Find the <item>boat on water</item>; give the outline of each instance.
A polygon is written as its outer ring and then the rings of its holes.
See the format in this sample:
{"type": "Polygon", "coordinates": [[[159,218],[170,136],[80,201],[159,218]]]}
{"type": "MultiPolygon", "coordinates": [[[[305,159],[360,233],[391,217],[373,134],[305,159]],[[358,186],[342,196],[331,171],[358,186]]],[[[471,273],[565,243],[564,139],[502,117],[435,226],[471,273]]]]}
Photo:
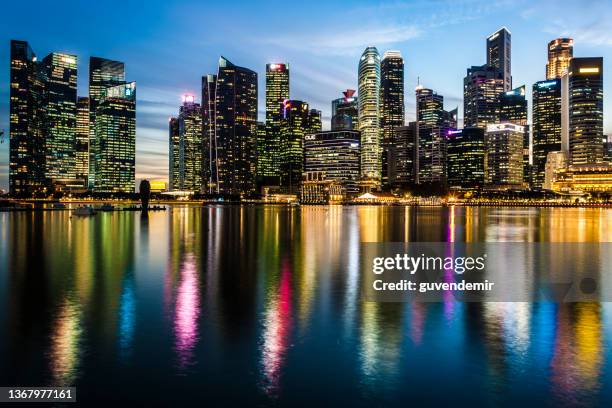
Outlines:
{"type": "Polygon", "coordinates": [[[110,204],[104,204],[100,207],[100,211],[114,211],[114,206],[110,204]]]}
{"type": "Polygon", "coordinates": [[[92,207],[88,206],[80,206],[75,209],[72,214],[76,216],[91,216],[96,214],[95,210],[92,207]]]}
{"type": "Polygon", "coordinates": [[[54,203],[52,208],[55,209],[66,209],[66,205],[62,203],[54,203]]]}

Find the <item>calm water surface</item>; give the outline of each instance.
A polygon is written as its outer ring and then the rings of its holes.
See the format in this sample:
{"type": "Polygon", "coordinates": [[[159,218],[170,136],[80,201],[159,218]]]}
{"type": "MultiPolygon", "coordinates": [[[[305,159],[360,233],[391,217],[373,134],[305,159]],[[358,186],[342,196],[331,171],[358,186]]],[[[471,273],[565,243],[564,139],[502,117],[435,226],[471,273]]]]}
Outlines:
{"type": "Polygon", "coordinates": [[[166,212],[151,213],[147,220],[132,212],[101,213],[92,218],[70,218],[69,212],[0,213],[0,385],[76,385],[80,403],[102,404],[151,400],[155,406],[201,402],[212,406],[253,405],[449,406],[612,406],[612,307],[610,303],[369,303],[360,301],[360,243],[366,241],[494,241],[612,242],[612,210],[566,208],[452,208],[215,206],[199,208],[177,206],[166,212]]]}

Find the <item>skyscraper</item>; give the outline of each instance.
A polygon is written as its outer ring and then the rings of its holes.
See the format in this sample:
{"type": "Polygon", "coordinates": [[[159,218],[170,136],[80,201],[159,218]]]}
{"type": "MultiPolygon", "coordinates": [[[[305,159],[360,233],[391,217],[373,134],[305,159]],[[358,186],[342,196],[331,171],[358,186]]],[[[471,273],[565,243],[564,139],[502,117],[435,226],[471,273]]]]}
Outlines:
{"type": "Polygon", "coordinates": [[[523,140],[523,164],[524,168],[523,172],[526,183],[531,184],[531,162],[530,153],[531,147],[529,127],[527,123],[528,119],[528,104],[525,95],[525,87],[524,85],[505,92],[500,95],[499,108],[499,123],[513,123],[524,127],[525,132],[523,140]]]}
{"type": "Polygon", "coordinates": [[[171,117],[169,120],[169,161],[168,165],[169,171],[169,183],[168,187],[170,191],[175,191],[180,190],[180,155],[181,147],[179,131],[179,121],[177,117],[171,117]]]}
{"type": "Polygon", "coordinates": [[[394,144],[390,150],[389,161],[389,184],[393,186],[402,187],[408,187],[416,182],[416,162],[418,158],[417,122],[410,122],[407,126],[403,126],[396,129],[394,144]]]}
{"type": "Polygon", "coordinates": [[[389,181],[389,170],[390,160],[388,159],[390,147],[394,145],[395,131],[396,128],[404,125],[405,118],[404,97],[404,61],[399,51],[385,51],[381,64],[380,107],[380,122],[382,130],[382,183],[386,185],[389,181]]]}
{"type": "Polygon", "coordinates": [[[41,101],[43,89],[43,84],[39,77],[37,58],[27,42],[23,41],[12,40],[10,55],[10,112],[9,181],[9,190],[11,194],[30,194],[44,188],[45,184],[44,170],[45,158],[44,148],[45,144],[44,136],[42,132],[42,120],[41,101]]]}
{"type": "Polygon", "coordinates": [[[302,179],[304,155],[304,139],[307,134],[311,134],[311,122],[317,119],[310,119],[311,111],[308,104],[302,101],[294,100],[285,100],[282,107],[280,142],[279,156],[280,184],[282,191],[288,194],[299,194],[300,183],[302,179]]]}
{"type": "Polygon", "coordinates": [[[95,115],[95,168],[94,191],[99,192],[118,192],[133,193],[135,189],[135,161],[136,127],[136,82],[129,82],[105,88],[98,104],[95,115]]]}
{"type": "Polygon", "coordinates": [[[603,163],[603,58],[573,58],[570,63],[569,70],[569,136],[570,164],[575,165],[603,163]]]}
{"type": "Polygon", "coordinates": [[[550,41],[548,45],[548,60],[546,66],[546,79],[549,80],[560,78],[569,67],[570,60],[573,58],[573,39],[569,38],[557,38],[557,39],[550,41]]]}
{"type": "Polygon", "coordinates": [[[486,128],[487,124],[492,124],[498,122],[499,103],[499,95],[505,92],[505,79],[502,72],[493,66],[484,65],[482,66],[473,66],[467,70],[467,74],[464,80],[464,126],[469,127],[477,127],[486,128]]]}
{"type": "Polygon", "coordinates": [[[511,64],[511,35],[507,28],[503,27],[488,37],[486,42],[487,48],[487,65],[496,69],[501,73],[503,81],[503,91],[510,91],[512,87],[511,64]]]}
{"type": "Polygon", "coordinates": [[[363,179],[378,184],[381,179],[381,149],[380,114],[380,57],[376,47],[370,46],[365,49],[360,59],[358,69],[358,86],[359,98],[358,111],[359,129],[361,133],[361,171],[363,179]]]}
{"type": "Polygon", "coordinates": [[[258,175],[264,178],[264,182],[277,184],[280,167],[279,157],[280,133],[281,120],[284,102],[290,98],[290,76],[289,65],[284,63],[271,63],[266,65],[266,136],[263,140],[263,145],[258,146],[260,154],[258,157],[258,175]],[[271,178],[276,179],[275,183],[271,178]]]}
{"type": "Polygon", "coordinates": [[[202,115],[202,138],[203,144],[202,187],[203,191],[210,194],[216,191],[216,185],[218,185],[217,173],[212,170],[216,168],[217,159],[216,130],[216,96],[217,76],[213,74],[202,76],[202,103],[201,107],[202,115]]]}
{"type": "Polygon", "coordinates": [[[489,188],[500,189],[522,188],[523,184],[523,152],[524,126],[508,123],[504,124],[491,124],[487,126],[485,137],[485,182],[489,188]]]}
{"type": "Polygon", "coordinates": [[[64,179],[74,179],[76,175],[75,169],[76,119],[77,85],[77,57],[74,55],[58,53],[51,53],[41,61],[41,69],[45,87],[42,100],[42,108],[44,112],[43,124],[45,143],[45,177],[52,184],[56,181],[64,179]]]}
{"type": "Polygon", "coordinates": [[[89,97],[78,97],[77,102],[75,156],[75,172],[76,178],[83,180],[84,186],[87,186],[88,175],[89,171],[89,97]]]}
{"type": "Polygon", "coordinates": [[[200,104],[196,103],[194,95],[184,95],[183,100],[183,104],[180,108],[178,117],[176,121],[170,120],[170,134],[171,138],[170,151],[171,162],[169,167],[171,170],[170,189],[175,190],[198,192],[202,189],[202,154],[203,150],[202,137],[202,117],[200,104]]]}
{"type": "Polygon", "coordinates": [[[444,185],[446,174],[446,136],[447,132],[450,127],[449,119],[451,115],[443,109],[443,96],[438,94],[432,90],[419,85],[416,89],[416,109],[417,123],[416,127],[417,137],[417,153],[415,166],[416,170],[416,180],[417,184],[434,183],[444,185]]]}
{"type": "MultiPolygon", "coordinates": [[[[256,187],[256,164],[257,110],[257,74],[252,70],[234,65],[224,57],[220,57],[215,89],[214,135],[207,135],[213,139],[205,141],[205,146],[210,146],[213,159],[210,166],[210,173],[209,188],[213,193],[231,195],[246,195],[255,193],[256,187]]],[[[202,105],[209,106],[212,92],[207,92],[202,105]]],[[[212,119],[211,112],[205,109],[205,125],[212,119]]]]}
{"type": "Polygon", "coordinates": [[[484,168],[485,158],[485,131],[481,128],[468,127],[460,130],[449,130],[447,137],[447,169],[448,185],[451,188],[466,189],[475,189],[483,186],[485,174],[484,168]]]}
{"type": "Polygon", "coordinates": [[[106,88],[113,86],[122,84],[125,80],[125,70],[124,63],[103,58],[97,57],[91,57],[89,63],[89,92],[90,114],[90,143],[89,148],[90,154],[89,187],[93,188],[95,180],[95,165],[96,163],[95,156],[97,152],[95,129],[96,129],[95,122],[97,108],[106,91],[106,88]]]}
{"type": "Polygon", "coordinates": [[[359,150],[360,137],[359,132],[355,130],[341,130],[337,131],[332,131],[322,132],[306,135],[304,139],[304,172],[310,173],[312,172],[323,173],[326,180],[333,180],[340,183],[345,193],[352,194],[359,193],[358,182],[360,178],[360,148],[359,150]]]}
{"type": "Polygon", "coordinates": [[[354,96],[356,90],[348,89],[343,92],[343,97],[332,100],[332,107],[331,130],[358,130],[359,126],[358,117],[358,97],[354,96]]]}
{"type": "Polygon", "coordinates": [[[542,187],[545,181],[546,163],[549,152],[557,152],[562,150],[561,141],[561,79],[555,79],[536,82],[533,86],[532,96],[533,100],[532,106],[533,140],[532,154],[533,158],[533,183],[535,187],[542,187]]]}

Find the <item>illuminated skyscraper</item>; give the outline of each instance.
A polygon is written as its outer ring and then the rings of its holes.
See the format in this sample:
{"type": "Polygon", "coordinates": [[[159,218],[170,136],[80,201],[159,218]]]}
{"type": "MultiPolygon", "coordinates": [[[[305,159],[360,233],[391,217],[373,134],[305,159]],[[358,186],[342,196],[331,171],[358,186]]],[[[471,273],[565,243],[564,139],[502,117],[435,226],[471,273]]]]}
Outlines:
{"type": "Polygon", "coordinates": [[[499,102],[499,95],[505,91],[505,80],[502,72],[496,68],[488,65],[481,66],[473,66],[467,70],[467,74],[464,80],[464,125],[467,127],[477,127],[486,128],[487,125],[498,122],[499,102]]]}
{"type": "Polygon", "coordinates": [[[170,124],[170,134],[171,138],[170,151],[171,162],[169,167],[171,176],[170,187],[173,190],[199,192],[202,187],[202,153],[203,149],[202,138],[202,115],[200,105],[196,103],[194,95],[184,95],[183,100],[183,104],[180,108],[179,114],[176,122],[171,119],[170,124]]]}
{"type": "Polygon", "coordinates": [[[354,96],[356,90],[348,89],[343,92],[344,97],[332,100],[332,107],[331,130],[356,130],[359,128],[358,121],[358,97],[354,96]]]}
{"type": "Polygon", "coordinates": [[[258,176],[263,177],[265,183],[272,182],[271,178],[275,178],[277,184],[280,168],[279,156],[281,116],[282,118],[283,103],[290,98],[290,73],[288,64],[280,63],[271,63],[266,65],[266,136],[263,140],[263,145],[259,144],[258,169],[258,176]]]}
{"type": "Polygon", "coordinates": [[[216,168],[217,156],[216,133],[216,92],[217,76],[212,74],[202,76],[202,104],[201,108],[202,114],[202,137],[203,145],[202,188],[203,192],[210,193],[216,192],[217,178],[218,173],[212,171],[216,168]]]}
{"type": "Polygon", "coordinates": [[[129,82],[123,84],[112,86],[104,89],[102,98],[98,100],[98,105],[95,115],[95,142],[96,146],[95,157],[95,172],[94,191],[99,192],[122,192],[131,193],[135,191],[135,160],[136,126],[136,82],[129,82]]]}
{"type": "Polygon", "coordinates": [[[525,87],[524,85],[503,93],[499,97],[499,123],[513,123],[524,127],[525,132],[523,140],[523,162],[524,170],[523,172],[526,183],[531,183],[531,177],[530,140],[529,127],[527,123],[528,119],[528,106],[525,94],[525,87]]]}
{"type": "Polygon", "coordinates": [[[603,163],[603,58],[573,58],[570,63],[569,70],[569,133],[570,165],[577,165],[603,163]]]}
{"type": "Polygon", "coordinates": [[[487,66],[495,68],[501,73],[503,81],[503,92],[510,91],[512,87],[511,64],[511,34],[504,26],[487,38],[487,66]]]}
{"type": "MultiPolygon", "coordinates": [[[[205,140],[204,145],[210,148],[212,160],[210,166],[209,190],[214,193],[237,196],[256,193],[256,173],[257,103],[257,74],[252,70],[234,65],[224,57],[220,57],[215,89],[214,135],[207,134],[213,140],[205,140]]],[[[212,120],[211,113],[206,107],[205,112],[205,128],[212,120]]],[[[203,106],[209,106],[212,92],[208,92],[204,95],[203,106]]]]}
{"type": "Polygon", "coordinates": [[[168,187],[170,191],[180,190],[180,148],[179,121],[177,117],[171,117],[169,120],[169,164],[169,183],[168,187]]]}
{"type": "Polygon", "coordinates": [[[97,152],[95,129],[95,121],[97,108],[105,93],[106,88],[124,83],[125,79],[125,70],[124,63],[97,57],[91,57],[89,63],[89,92],[90,114],[90,139],[89,150],[90,152],[89,187],[93,189],[95,178],[95,156],[97,152]]]}
{"type": "Polygon", "coordinates": [[[280,153],[280,185],[283,192],[290,194],[299,194],[303,171],[304,155],[304,139],[306,135],[320,132],[320,115],[319,111],[311,110],[308,104],[304,102],[295,100],[285,100],[283,104],[281,120],[280,153]]]}
{"type": "Polygon", "coordinates": [[[449,130],[447,137],[447,169],[448,185],[451,189],[455,188],[464,189],[475,189],[483,186],[485,174],[484,168],[485,158],[485,131],[481,128],[465,128],[461,130],[449,130]]]}
{"type": "Polygon", "coordinates": [[[76,178],[83,180],[84,185],[86,186],[89,172],[89,97],[78,97],[77,102],[76,129],[75,160],[75,172],[76,178]]]}
{"type": "Polygon", "coordinates": [[[381,140],[380,117],[380,58],[377,48],[372,46],[365,49],[360,59],[358,70],[358,84],[359,100],[358,111],[359,129],[361,133],[361,168],[362,178],[376,184],[380,183],[381,177],[381,140]]]}
{"type": "Polygon", "coordinates": [[[30,194],[44,188],[45,184],[44,169],[45,160],[44,149],[44,135],[42,131],[42,120],[41,101],[43,89],[43,84],[39,77],[37,58],[27,42],[23,41],[12,40],[10,54],[10,103],[9,190],[11,194],[30,194]]]}
{"type": "Polygon", "coordinates": [[[418,155],[417,122],[410,122],[407,126],[403,126],[396,129],[395,139],[389,154],[389,184],[393,186],[402,187],[407,187],[416,183],[416,176],[418,155]]]}
{"type": "Polygon", "coordinates": [[[551,80],[536,82],[533,86],[532,96],[533,100],[532,106],[533,112],[532,118],[533,126],[533,183],[535,187],[542,187],[544,183],[547,157],[550,152],[557,152],[562,150],[561,141],[561,79],[553,79],[551,80]]]}
{"type": "Polygon", "coordinates": [[[485,182],[490,188],[499,189],[523,188],[523,142],[525,130],[523,126],[517,125],[510,123],[504,124],[491,124],[487,126],[485,137],[485,160],[484,164],[485,172],[485,182]]]}
{"type": "Polygon", "coordinates": [[[44,119],[43,123],[45,143],[45,177],[51,183],[64,179],[74,179],[76,175],[75,161],[77,82],[77,57],[74,55],[58,53],[52,53],[43,59],[41,66],[42,75],[45,82],[45,89],[42,100],[42,108],[44,112],[44,119]]]}
{"type": "Polygon", "coordinates": [[[451,126],[456,126],[456,122],[451,114],[444,110],[443,96],[438,94],[432,90],[419,85],[416,89],[416,109],[417,123],[416,127],[417,153],[415,165],[416,184],[434,183],[444,185],[446,174],[446,135],[451,126]]]}
{"type": "Polygon", "coordinates": [[[404,125],[405,118],[404,95],[404,61],[399,51],[385,51],[381,64],[380,107],[380,122],[382,130],[382,183],[386,185],[389,181],[389,151],[394,144],[395,133],[395,129],[404,125]]]}
{"type": "Polygon", "coordinates": [[[358,182],[360,178],[360,151],[359,147],[360,137],[359,132],[355,130],[341,130],[339,131],[332,131],[322,132],[306,135],[304,141],[304,172],[313,173],[311,172],[323,173],[326,180],[331,180],[338,181],[342,186],[345,192],[351,194],[359,193],[358,182]]]}
{"type": "Polygon", "coordinates": [[[557,38],[557,39],[550,41],[548,45],[548,60],[546,66],[546,78],[549,80],[560,78],[569,67],[570,60],[573,58],[573,39],[569,38],[557,38]]]}

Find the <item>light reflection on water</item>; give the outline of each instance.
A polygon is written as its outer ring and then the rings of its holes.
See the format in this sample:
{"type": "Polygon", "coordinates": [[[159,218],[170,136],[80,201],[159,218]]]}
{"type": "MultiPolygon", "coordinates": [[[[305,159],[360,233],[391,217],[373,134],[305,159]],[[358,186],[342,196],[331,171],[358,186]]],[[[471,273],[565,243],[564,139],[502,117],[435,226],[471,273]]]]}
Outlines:
{"type": "MultiPolygon", "coordinates": [[[[432,404],[501,405],[538,401],[543,405],[612,403],[610,348],[612,333],[609,304],[500,303],[466,304],[454,302],[449,295],[442,304],[363,303],[360,298],[360,242],[410,241],[491,242],[503,241],[612,242],[612,211],[603,209],[511,208],[308,207],[294,208],[267,206],[212,206],[203,208],[175,207],[165,213],[152,213],[145,219],[134,213],[107,213],[84,219],[71,219],[66,212],[0,213],[0,384],[76,385],[87,391],[104,381],[114,387],[117,397],[154,395],[160,401],[203,401],[242,404],[248,401],[313,404],[325,397],[367,406],[379,400],[387,404],[428,399],[432,404]],[[461,381],[431,383],[442,372],[461,381]],[[167,390],[182,390],[170,398],[167,390]]],[[[516,254],[512,272],[529,278],[523,281],[507,276],[507,285],[526,285],[519,290],[535,291],[530,269],[533,264],[553,268],[558,260],[534,259],[535,253],[516,254]]],[[[612,285],[610,273],[612,254],[601,253],[598,261],[602,269],[603,285],[612,285]]]]}

